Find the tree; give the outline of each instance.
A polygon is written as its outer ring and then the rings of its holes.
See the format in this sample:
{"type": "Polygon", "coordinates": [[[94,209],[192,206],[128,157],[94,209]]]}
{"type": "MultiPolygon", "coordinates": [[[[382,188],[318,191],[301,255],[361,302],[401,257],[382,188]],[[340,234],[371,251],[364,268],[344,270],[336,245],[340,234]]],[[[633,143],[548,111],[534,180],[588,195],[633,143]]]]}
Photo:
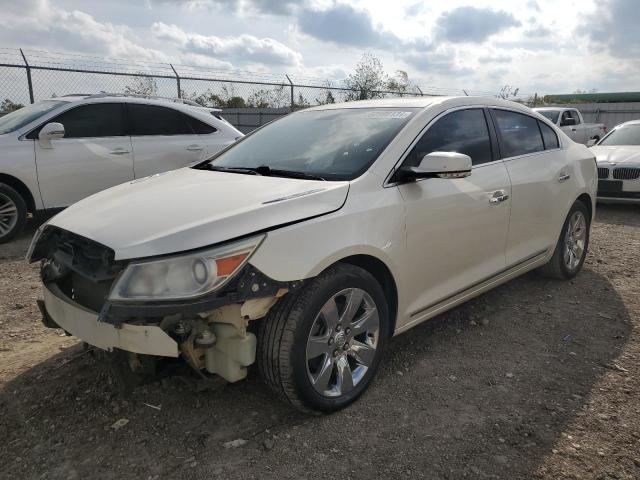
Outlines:
{"type": "Polygon", "coordinates": [[[266,108],[270,107],[275,108],[281,107],[289,105],[290,100],[284,89],[284,84],[270,89],[261,88],[253,91],[248,97],[246,102],[248,107],[259,108],[266,108]]]}
{"type": "Polygon", "coordinates": [[[413,87],[412,83],[410,80],[407,72],[402,70],[397,70],[395,76],[388,79],[386,86],[386,90],[397,93],[401,96],[412,93],[410,91],[413,87]]]}
{"type": "Polygon", "coordinates": [[[140,76],[133,77],[133,84],[125,86],[124,90],[124,94],[131,95],[156,96],[158,89],[157,84],[155,78],[147,76],[141,72],[140,76]]]}
{"type": "Polygon", "coordinates": [[[226,105],[227,108],[242,108],[246,107],[246,104],[245,99],[239,96],[232,96],[227,100],[226,105]]]}
{"type": "Polygon", "coordinates": [[[208,89],[203,93],[197,96],[194,92],[191,96],[191,99],[203,106],[222,108],[242,108],[246,106],[244,98],[235,94],[235,91],[233,86],[228,87],[227,85],[223,85],[221,89],[220,93],[215,93],[210,89],[208,89]]]}
{"type": "Polygon", "coordinates": [[[385,97],[383,91],[387,85],[388,77],[384,71],[381,61],[376,57],[368,53],[364,53],[355,68],[354,73],[348,75],[344,81],[344,87],[350,90],[345,95],[345,101],[362,100],[385,97]]]}
{"type": "Polygon", "coordinates": [[[324,89],[319,96],[315,98],[315,103],[319,105],[330,104],[335,103],[335,98],[333,94],[332,89],[334,88],[331,82],[327,80],[324,83],[324,89]]]}
{"type": "Polygon", "coordinates": [[[517,96],[520,88],[516,88],[512,86],[506,85],[504,85],[496,96],[497,98],[506,99],[513,98],[517,96]]]}
{"type": "Polygon", "coordinates": [[[19,103],[16,103],[7,98],[5,98],[0,104],[0,113],[5,114],[6,114],[24,107],[24,105],[19,103]]]}
{"type": "Polygon", "coordinates": [[[310,104],[304,97],[300,91],[298,94],[298,98],[294,103],[293,107],[297,109],[301,109],[306,108],[310,106],[310,104]]]}

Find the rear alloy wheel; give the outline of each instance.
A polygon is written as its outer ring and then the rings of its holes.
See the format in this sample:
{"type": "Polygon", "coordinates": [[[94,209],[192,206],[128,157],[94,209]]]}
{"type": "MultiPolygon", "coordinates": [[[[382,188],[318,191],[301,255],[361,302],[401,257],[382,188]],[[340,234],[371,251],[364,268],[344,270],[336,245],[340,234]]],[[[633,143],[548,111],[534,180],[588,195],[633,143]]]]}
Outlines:
{"type": "Polygon", "coordinates": [[[4,243],[14,238],[22,229],[26,221],[26,205],[22,197],[11,187],[5,184],[0,183],[0,243],[4,243]]]}
{"type": "Polygon", "coordinates": [[[576,270],[582,261],[584,256],[586,244],[587,230],[587,224],[583,211],[577,210],[572,213],[568,223],[567,222],[564,238],[563,261],[567,271],[571,272],[576,270]]]}
{"type": "Polygon", "coordinates": [[[562,229],[561,234],[556,246],[553,256],[547,264],[539,268],[538,272],[544,276],[564,280],[573,278],[581,269],[585,260],[588,248],[590,227],[590,219],[589,212],[585,204],[578,200],[573,205],[567,216],[562,229]]]}
{"type": "Polygon", "coordinates": [[[380,364],[389,332],[389,316],[387,302],[383,291],[376,279],[367,271],[354,265],[337,264],[312,280],[299,292],[286,294],[271,310],[260,326],[257,361],[262,378],[280,396],[297,408],[308,413],[336,411],[354,402],[369,386],[380,364]]]}

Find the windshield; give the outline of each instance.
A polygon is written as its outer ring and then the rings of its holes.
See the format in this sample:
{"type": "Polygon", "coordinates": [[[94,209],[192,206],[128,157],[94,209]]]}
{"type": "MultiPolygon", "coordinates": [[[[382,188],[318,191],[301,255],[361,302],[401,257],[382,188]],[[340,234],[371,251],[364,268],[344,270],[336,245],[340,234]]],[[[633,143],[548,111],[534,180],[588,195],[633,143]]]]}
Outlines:
{"type": "Polygon", "coordinates": [[[632,124],[628,125],[622,125],[612,130],[610,134],[603,138],[599,145],[606,146],[631,145],[640,145],[640,124],[632,124]]]}
{"type": "Polygon", "coordinates": [[[252,169],[261,174],[272,174],[297,173],[329,180],[350,180],[364,173],[414,113],[416,109],[412,108],[393,109],[381,108],[374,109],[347,108],[316,111],[303,111],[286,116],[256,131],[211,160],[210,168],[223,169],[252,169]]]}
{"type": "Polygon", "coordinates": [[[0,117],[0,134],[4,134],[12,132],[28,124],[39,117],[66,103],[65,101],[45,100],[27,106],[14,111],[4,116],[0,117]]]}
{"type": "Polygon", "coordinates": [[[552,123],[557,124],[557,122],[559,115],[560,111],[558,110],[544,110],[542,111],[538,110],[537,112],[539,113],[551,121],[552,123]]]}

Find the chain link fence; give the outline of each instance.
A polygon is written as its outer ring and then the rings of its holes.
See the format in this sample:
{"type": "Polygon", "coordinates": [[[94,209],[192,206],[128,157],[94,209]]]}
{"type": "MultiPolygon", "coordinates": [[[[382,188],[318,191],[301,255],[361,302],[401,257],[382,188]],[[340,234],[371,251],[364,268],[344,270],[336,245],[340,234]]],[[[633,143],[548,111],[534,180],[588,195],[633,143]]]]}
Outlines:
{"type": "Polygon", "coordinates": [[[222,108],[234,125],[246,132],[294,110],[316,105],[369,98],[382,98],[408,96],[460,95],[477,95],[494,96],[495,92],[468,91],[449,88],[423,87],[416,85],[405,85],[395,90],[378,90],[364,92],[344,87],[344,82],[323,80],[294,75],[250,72],[239,70],[225,70],[191,66],[145,62],[132,63],[118,60],[107,61],[102,58],[35,50],[26,50],[0,47],[0,115],[16,108],[42,99],[73,94],[118,93],[180,98],[192,100],[204,106],[222,108]]]}

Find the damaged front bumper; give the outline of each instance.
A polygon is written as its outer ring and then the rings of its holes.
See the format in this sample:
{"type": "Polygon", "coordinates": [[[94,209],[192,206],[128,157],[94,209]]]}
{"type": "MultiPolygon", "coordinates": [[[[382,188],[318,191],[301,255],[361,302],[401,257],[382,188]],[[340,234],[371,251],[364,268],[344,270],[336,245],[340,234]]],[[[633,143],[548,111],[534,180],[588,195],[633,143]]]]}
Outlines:
{"type": "Polygon", "coordinates": [[[157,357],[181,357],[195,370],[217,374],[232,383],[246,377],[248,366],[255,362],[257,339],[248,327],[251,321],[261,319],[282,296],[301,287],[305,281],[282,282],[273,280],[248,263],[241,267],[220,290],[199,297],[176,300],[114,300],[110,296],[114,283],[127,266],[127,262],[116,262],[110,249],[93,241],[59,229],[52,228],[45,230],[29,261],[41,260],[41,278],[44,285],[44,299],[39,302],[45,326],[64,329],[68,333],[96,347],[109,351],[115,349],[157,357]]]}
{"type": "Polygon", "coordinates": [[[50,321],[70,334],[96,347],[110,351],[115,348],[135,353],[169,357],[178,357],[179,353],[177,342],[158,326],[150,325],[135,325],[123,323],[117,328],[112,324],[99,321],[99,314],[83,307],[67,297],[56,284],[45,284],[43,299],[43,316],[46,325],[53,326],[50,321]]]}

